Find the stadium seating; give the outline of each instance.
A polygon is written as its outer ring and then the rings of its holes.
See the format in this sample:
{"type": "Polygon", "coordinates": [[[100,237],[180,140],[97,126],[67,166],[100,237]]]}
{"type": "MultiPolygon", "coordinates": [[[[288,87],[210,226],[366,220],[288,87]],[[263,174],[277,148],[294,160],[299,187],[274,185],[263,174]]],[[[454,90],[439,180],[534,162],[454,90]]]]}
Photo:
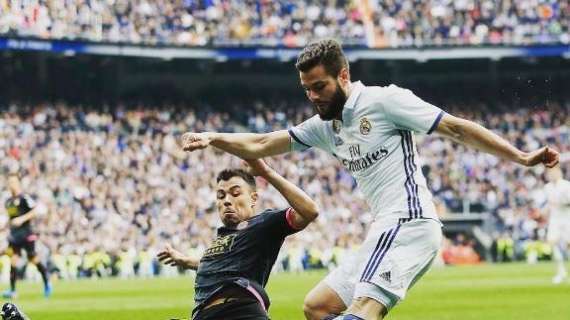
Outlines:
{"type": "Polygon", "coordinates": [[[566,1],[533,1],[529,0],[500,2],[487,0],[425,1],[400,0],[394,1],[351,0],[343,1],[309,1],[291,0],[269,1],[175,1],[171,0],[155,1],[118,0],[114,1],[73,1],[3,0],[0,4],[0,35],[54,39],[88,40],[98,42],[117,42],[155,45],[210,46],[247,45],[300,47],[313,39],[333,36],[343,40],[346,45],[378,47],[439,46],[444,45],[519,44],[569,43],[570,7],[566,1]]]}

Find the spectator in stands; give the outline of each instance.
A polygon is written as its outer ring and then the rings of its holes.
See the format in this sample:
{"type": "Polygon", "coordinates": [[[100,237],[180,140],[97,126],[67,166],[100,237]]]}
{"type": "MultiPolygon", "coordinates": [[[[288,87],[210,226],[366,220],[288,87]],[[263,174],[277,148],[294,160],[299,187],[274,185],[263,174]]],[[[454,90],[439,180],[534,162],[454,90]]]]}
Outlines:
{"type": "MultiPolygon", "coordinates": [[[[232,157],[209,149],[201,153],[181,154],[175,143],[175,137],[185,130],[210,131],[230,130],[259,121],[261,130],[287,127],[302,120],[311,111],[305,106],[254,113],[242,123],[214,112],[201,116],[190,108],[181,111],[168,107],[133,110],[118,108],[109,113],[57,103],[29,107],[21,105],[1,106],[0,131],[0,169],[19,167],[24,174],[23,187],[48,207],[48,214],[40,218],[36,227],[43,244],[38,247],[38,254],[50,250],[54,255],[53,262],[62,276],[71,278],[91,273],[105,275],[116,273],[129,277],[128,265],[128,256],[133,255],[133,269],[138,274],[145,269],[147,274],[158,272],[143,257],[156,255],[158,243],[168,241],[182,252],[200,255],[212,238],[217,226],[217,220],[213,210],[212,183],[218,168],[239,165],[232,157]],[[109,256],[100,255],[95,264],[91,261],[93,252],[101,252],[109,256]],[[135,268],[142,262],[145,268],[135,268]]],[[[449,215],[463,210],[463,201],[478,203],[495,216],[498,230],[512,230],[514,257],[524,254],[524,242],[533,241],[533,235],[541,235],[545,226],[535,211],[535,203],[541,203],[541,195],[533,190],[541,189],[544,183],[541,171],[520,170],[514,165],[466,150],[458,145],[430,136],[418,142],[428,173],[429,184],[442,211],[449,215]]],[[[349,252],[361,239],[371,218],[367,205],[358,194],[354,195],[355,183],[335,160],[317,152],[288,155],[282,159],[271,159],[270,165],[295,184],[300,186],[320,205],[322,217],[308,227],[309,231],[296,235],[286,243],[284,251],[297,258],[298,250],[309,252],[313,249],[335,248],[334,259],[323,251],[321,265],[331,264],[345,255],[335,245],[349,252]],[[350,212],[363,212],[356,217],[350,212]],[[319,244],[314,248],[306,245],[319,244]]],[[[462,115],[503,133],[524,149],[548,142],[563,153],[570,153],[570,127],[570,105],[551,104],[548,112],[539,110],[520,110],[505,113],[481,112],[466,113],[462,115]]],[[[284,199],[266,183],[260,183],[260,207],[283,207],[284,199]]],[[[9,196],[5,180],[0,180],[0,194],[3,201],[9,196]]],[[[570,162],[561,164],[566,176],[570,173],[570,162]]],[[[0,223],[6,223],[5,218],[0,217],[0,223]]],[[[7,234],[0,231],[3,240],[7,234]]]]}
{"type": "Polygon", "coordinates": [[[529,0],[498,2],[489,0],[425,1],[400,0],[394,1],[349,0],[345,1],[288,0],[274,1],[176,1],[172,0],[152,1],[81,1],[0,0],[0,35],[57,39],[86,40],[98,42],[117,42],[154,45],[163,44],[187,46],[232,45],[252,45],[302,47],[315,38],[337,37],[347,45],[375,47],[397,47],[445,45],[515,44],[570,43],[570,6],[567,1],[533,1],[529,0]]]}

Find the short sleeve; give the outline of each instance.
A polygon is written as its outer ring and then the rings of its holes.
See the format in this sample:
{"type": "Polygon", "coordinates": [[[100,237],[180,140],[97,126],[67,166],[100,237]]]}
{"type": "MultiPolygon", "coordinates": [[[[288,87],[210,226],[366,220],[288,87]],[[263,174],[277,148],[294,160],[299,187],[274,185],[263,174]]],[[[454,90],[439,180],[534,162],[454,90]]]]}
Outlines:
{"type": "Polygon", "coordinates": [[[424,101],[415,95],[412,91],[398,87],[391,84],[388,88],[388,93],[382,102],[385,114],[387,115],[388,120],[394,123],[394,125],[400,129],[409,130],[424,134],[429,134],[436,129],[445,112],[439,108],[431,104],[424,101]]]}
{"type": "Polygon", "coordinates": [[[326,123],[320,119],[318,115],[316,115],[298,125],[289,129],[288,131],[291,138],[292,151],[304,151],[312,147],[316,147],[324,150],[328,150],[326,139],[326,123]]]}
{"type": "Polygon", "coordinates": [[[36,205],[36,203],[34,199],[29,195],[24,195],[22,198],[24,202],[24,204],[29,210],[34,209],[34,208],[36,205]]]}
{"type": "Polygon", "coordinates": [[[286,209],[278,210],[267,210],[261,214],[263,219],[262,224],[263,229],[269,234],[274,235],[278,235],[284,238],[285,237],[294,233],[300,231],[292,226],[292,220],[293,209],[291,208],[286,209]]]}

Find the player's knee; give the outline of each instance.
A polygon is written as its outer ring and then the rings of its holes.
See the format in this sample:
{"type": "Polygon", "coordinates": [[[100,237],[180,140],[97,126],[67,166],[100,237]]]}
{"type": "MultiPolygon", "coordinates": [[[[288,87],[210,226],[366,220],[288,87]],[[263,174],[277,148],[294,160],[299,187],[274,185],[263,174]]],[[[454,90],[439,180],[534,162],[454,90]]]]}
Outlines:
{"type": "Polygon", "coordinates": [[[321,282],[308,293],[304,301],[303,307],[306,318],[310,320],[321,320],[329,315],[340,314],[346,309],[346,305],[337,292],[328,285],[323,282],[321,282]]]}
{"type": "Polygon", "coordinates": [[[306,319],[313,320],[319,320],[323,318],[327,315],[326,312],[323,307],[322,303],[321,303],[310,294],[308,294],[305,298],[303,305],[303,309],[306,319]]]}
{"type": "Polygon", "coordinates": [[[324,299],[313,292],[310,292],[305,298],[303,308],[306,319],[311,320],[320,320],[324,318],[332,313],[336,313],[336,311],[327,303],[326,299],[324,299]]]}

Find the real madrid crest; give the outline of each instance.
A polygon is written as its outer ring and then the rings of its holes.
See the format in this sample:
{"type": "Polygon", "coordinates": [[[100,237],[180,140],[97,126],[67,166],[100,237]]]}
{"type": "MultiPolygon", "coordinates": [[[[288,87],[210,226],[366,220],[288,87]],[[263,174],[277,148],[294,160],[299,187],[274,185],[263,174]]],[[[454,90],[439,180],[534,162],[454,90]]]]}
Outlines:
{"type": "Polygon", "coordinates": [[[370,121],[366,118],[365,117],[361,119],[360,120],[360,133],[363,135],[367,135],[369,134],[371,129],[371,125],[370,121]]]}
{"type": "Polygon", "coordinates": [[[339,136],[335,136],[334,141],[335,139],[335,146],[339,146],[344,144],[344,142],[339,136]]]}
{"type": "Polygon", "coordinates": [[[342,124],[340,120],[333,120],[332,122],[332,126],[334,133],[338,134],[339,133],[340,133],[341,128],[342,124]]]}

